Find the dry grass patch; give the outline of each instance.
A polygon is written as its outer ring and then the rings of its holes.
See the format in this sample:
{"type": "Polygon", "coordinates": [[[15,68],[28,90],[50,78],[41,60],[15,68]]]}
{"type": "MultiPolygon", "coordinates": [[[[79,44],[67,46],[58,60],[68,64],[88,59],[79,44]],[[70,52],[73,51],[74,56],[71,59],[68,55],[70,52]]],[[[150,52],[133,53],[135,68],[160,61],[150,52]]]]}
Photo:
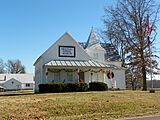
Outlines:
{"type": "Polygon", "coordinates": [[[134,91],[106,91],[104,92],[100,92],[66,93],[57,93],[28,95],[18,96],[0,96],[0,120],[7,119],[19,120],[28,119],[30,120],[39,119],[54,120],[52,119],[61,120],[67,120],[69,119],[76,120],[87,119],[85,120],[92,119],[112,119],[116,118],[136,116],[156,114],[160,114],[160,92],[157,92],[153,94],[148,93],[150,92],[134,91]]]}

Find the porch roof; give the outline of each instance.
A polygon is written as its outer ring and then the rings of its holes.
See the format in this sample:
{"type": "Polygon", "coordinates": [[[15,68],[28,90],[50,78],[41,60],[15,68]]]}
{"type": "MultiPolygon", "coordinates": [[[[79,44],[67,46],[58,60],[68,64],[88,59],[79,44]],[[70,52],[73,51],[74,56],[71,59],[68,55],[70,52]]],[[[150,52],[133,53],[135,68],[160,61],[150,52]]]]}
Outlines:
{"type": "Polygon", "coordinates": [[[90,60],[86,61],[80,60],[53,60],[45,64],[45,66],[49,66],[62,67],[88,67],[103,68],[116,68],[116,66],[106,64],[97,62],[97,61],[90,60]]]}

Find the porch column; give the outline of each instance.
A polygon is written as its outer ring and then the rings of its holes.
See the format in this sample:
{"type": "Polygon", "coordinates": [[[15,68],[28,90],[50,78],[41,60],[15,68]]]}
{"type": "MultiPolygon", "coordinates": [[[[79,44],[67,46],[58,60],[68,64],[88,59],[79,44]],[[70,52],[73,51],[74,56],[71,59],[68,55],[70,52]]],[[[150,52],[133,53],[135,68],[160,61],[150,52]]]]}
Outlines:
{"type": "Polygon", "coordinates": [[[93,82],[93,72],[91,72],[91,82],[93,82]]]}
{"type": "Polygon", "coordinates": [[[45,69],[45,81],[47,84],[48,80],[48,69],[49,68],[45,67],[46,71],[45,69]]]}
{"type": "Polygon", "coordinates": [[[80,71],[78,67],[77,72],[77,82],[81,81],[80,80],[80,71]]]}

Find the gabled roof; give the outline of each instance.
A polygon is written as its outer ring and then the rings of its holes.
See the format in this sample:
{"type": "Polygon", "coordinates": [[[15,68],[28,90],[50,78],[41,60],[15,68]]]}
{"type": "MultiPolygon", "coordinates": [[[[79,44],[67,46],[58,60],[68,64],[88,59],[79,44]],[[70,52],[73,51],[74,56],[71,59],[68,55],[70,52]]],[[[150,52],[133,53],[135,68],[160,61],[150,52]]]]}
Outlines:
{"type": "Polygon", "coordinates": [[[0,74],[0,84],[5,83],[5,82],[10,80],[13,79],[14,79],[22,83],[34,83],[34,78],[33,74],[0,74]]]}
{"type": "MultiPolygon", "coordinates": [[[[44,54],[51,48],[53,47],[51,46],[54,46],[58,40],[52,44],[44,53],[37,58],[33,65],[35,66],[36,63],[40,60],[43,55],[44,54]]],[[[70,35],[68,36],[73,37],[67,32],[66,32],[58,39],[60,39],[66,35],[70,35]]]]}
{"type": "Polygon", "coordinates": [[[92,29],[94,28],[92,28],[89,36],[87,42],[85,46],[85,48],[88,48],[96,44],[100,43],[100,41],[97,37],[95,31],[92,29]]]}
{"type": "Polygon", "coordinates": [[[8,79],[5,83],[2,84],[6,84],[8,82],[12,81],[16,82],[20,84],[21,84],[23,83],[19,80],[14,78],[10,78],[12,79],[8,79]]]}
{"type": "MultiPolygon", "coordinates": [[[[112,44],[108,43],[100,43],[101,47],[103,47],[105,50],[106,51],[105,56],[105,60],[108,61],[121,61],[121,58],[119,54],[118,53],[118,52],[112,44]]],[[[79,42],[79,43],[85,50],[86,43],[84,42],[79,42]]]]}
{"type": "MultiPolygon", "coordinates": [[[[41,60],[41,58],[43,58],[45,54],[45,53],[53,51],[54,50],[52,49],[58,45],[67,46],[69,46],[73,44],[74,46],[78,46],[77,47],[80,52],[82,56],[83,53],[84,57],[81,59],[90,59],[90,57],[85,51],[82,46],[80,46],[76,40],[67,32],[65,32],[60,38],[47,49],[36,61],[34,64],[34,66],[35,66],[37,62],[41,60]],[[67,42],[63,40],[67,37],[68,38],[70,39],[66,39],[67,41],[67,42]],[[69,45],[64,45],[64,44],[68,44],[69,45]]],[[[77,54],[77,56],[75,58],[79,56],[77,54]]],[[[54,59],[56,59],[55,57],[54,59]]],[[[63,59],[62,57],[61,59],[63,59]]]]}

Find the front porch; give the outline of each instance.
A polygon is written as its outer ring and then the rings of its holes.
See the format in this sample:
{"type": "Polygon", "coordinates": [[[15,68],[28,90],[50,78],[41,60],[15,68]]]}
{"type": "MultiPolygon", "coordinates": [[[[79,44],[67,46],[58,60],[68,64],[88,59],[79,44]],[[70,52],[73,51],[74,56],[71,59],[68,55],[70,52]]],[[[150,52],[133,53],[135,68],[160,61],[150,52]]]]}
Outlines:
{"type": "Polygon", "coordinates": [[[47,74],[46,77],[46,82],[61,82],[65,83],[78,82],[83,82],[87,83],[92,82],[102,82],[106,83],[106,74],[104,74],[108,72],[108,71],[104,69],[92,68],[93,69],[83,68],[60,68],[50,67],[46,67],[47,74]]]}
{"type": "Polygon", "coordinates": [[[108,79],[107,74],[111,69],[117,69],[113,67],[115,66],[111,66],[101,63],[91,60],[86,61],[78,60],[53,60],[46,64],[45,64],[43,69],[45,81],[43,81],[44,83],[53,82],[61,82],[65,83],[76,82],[84,82],[89,84],[91,82],[102,82],[107,83],[109,88],[116,87],[113,82],[114,82],[114,80],[108,79]],[[47,71],[47,76],[46,74],[47,71]]]}

